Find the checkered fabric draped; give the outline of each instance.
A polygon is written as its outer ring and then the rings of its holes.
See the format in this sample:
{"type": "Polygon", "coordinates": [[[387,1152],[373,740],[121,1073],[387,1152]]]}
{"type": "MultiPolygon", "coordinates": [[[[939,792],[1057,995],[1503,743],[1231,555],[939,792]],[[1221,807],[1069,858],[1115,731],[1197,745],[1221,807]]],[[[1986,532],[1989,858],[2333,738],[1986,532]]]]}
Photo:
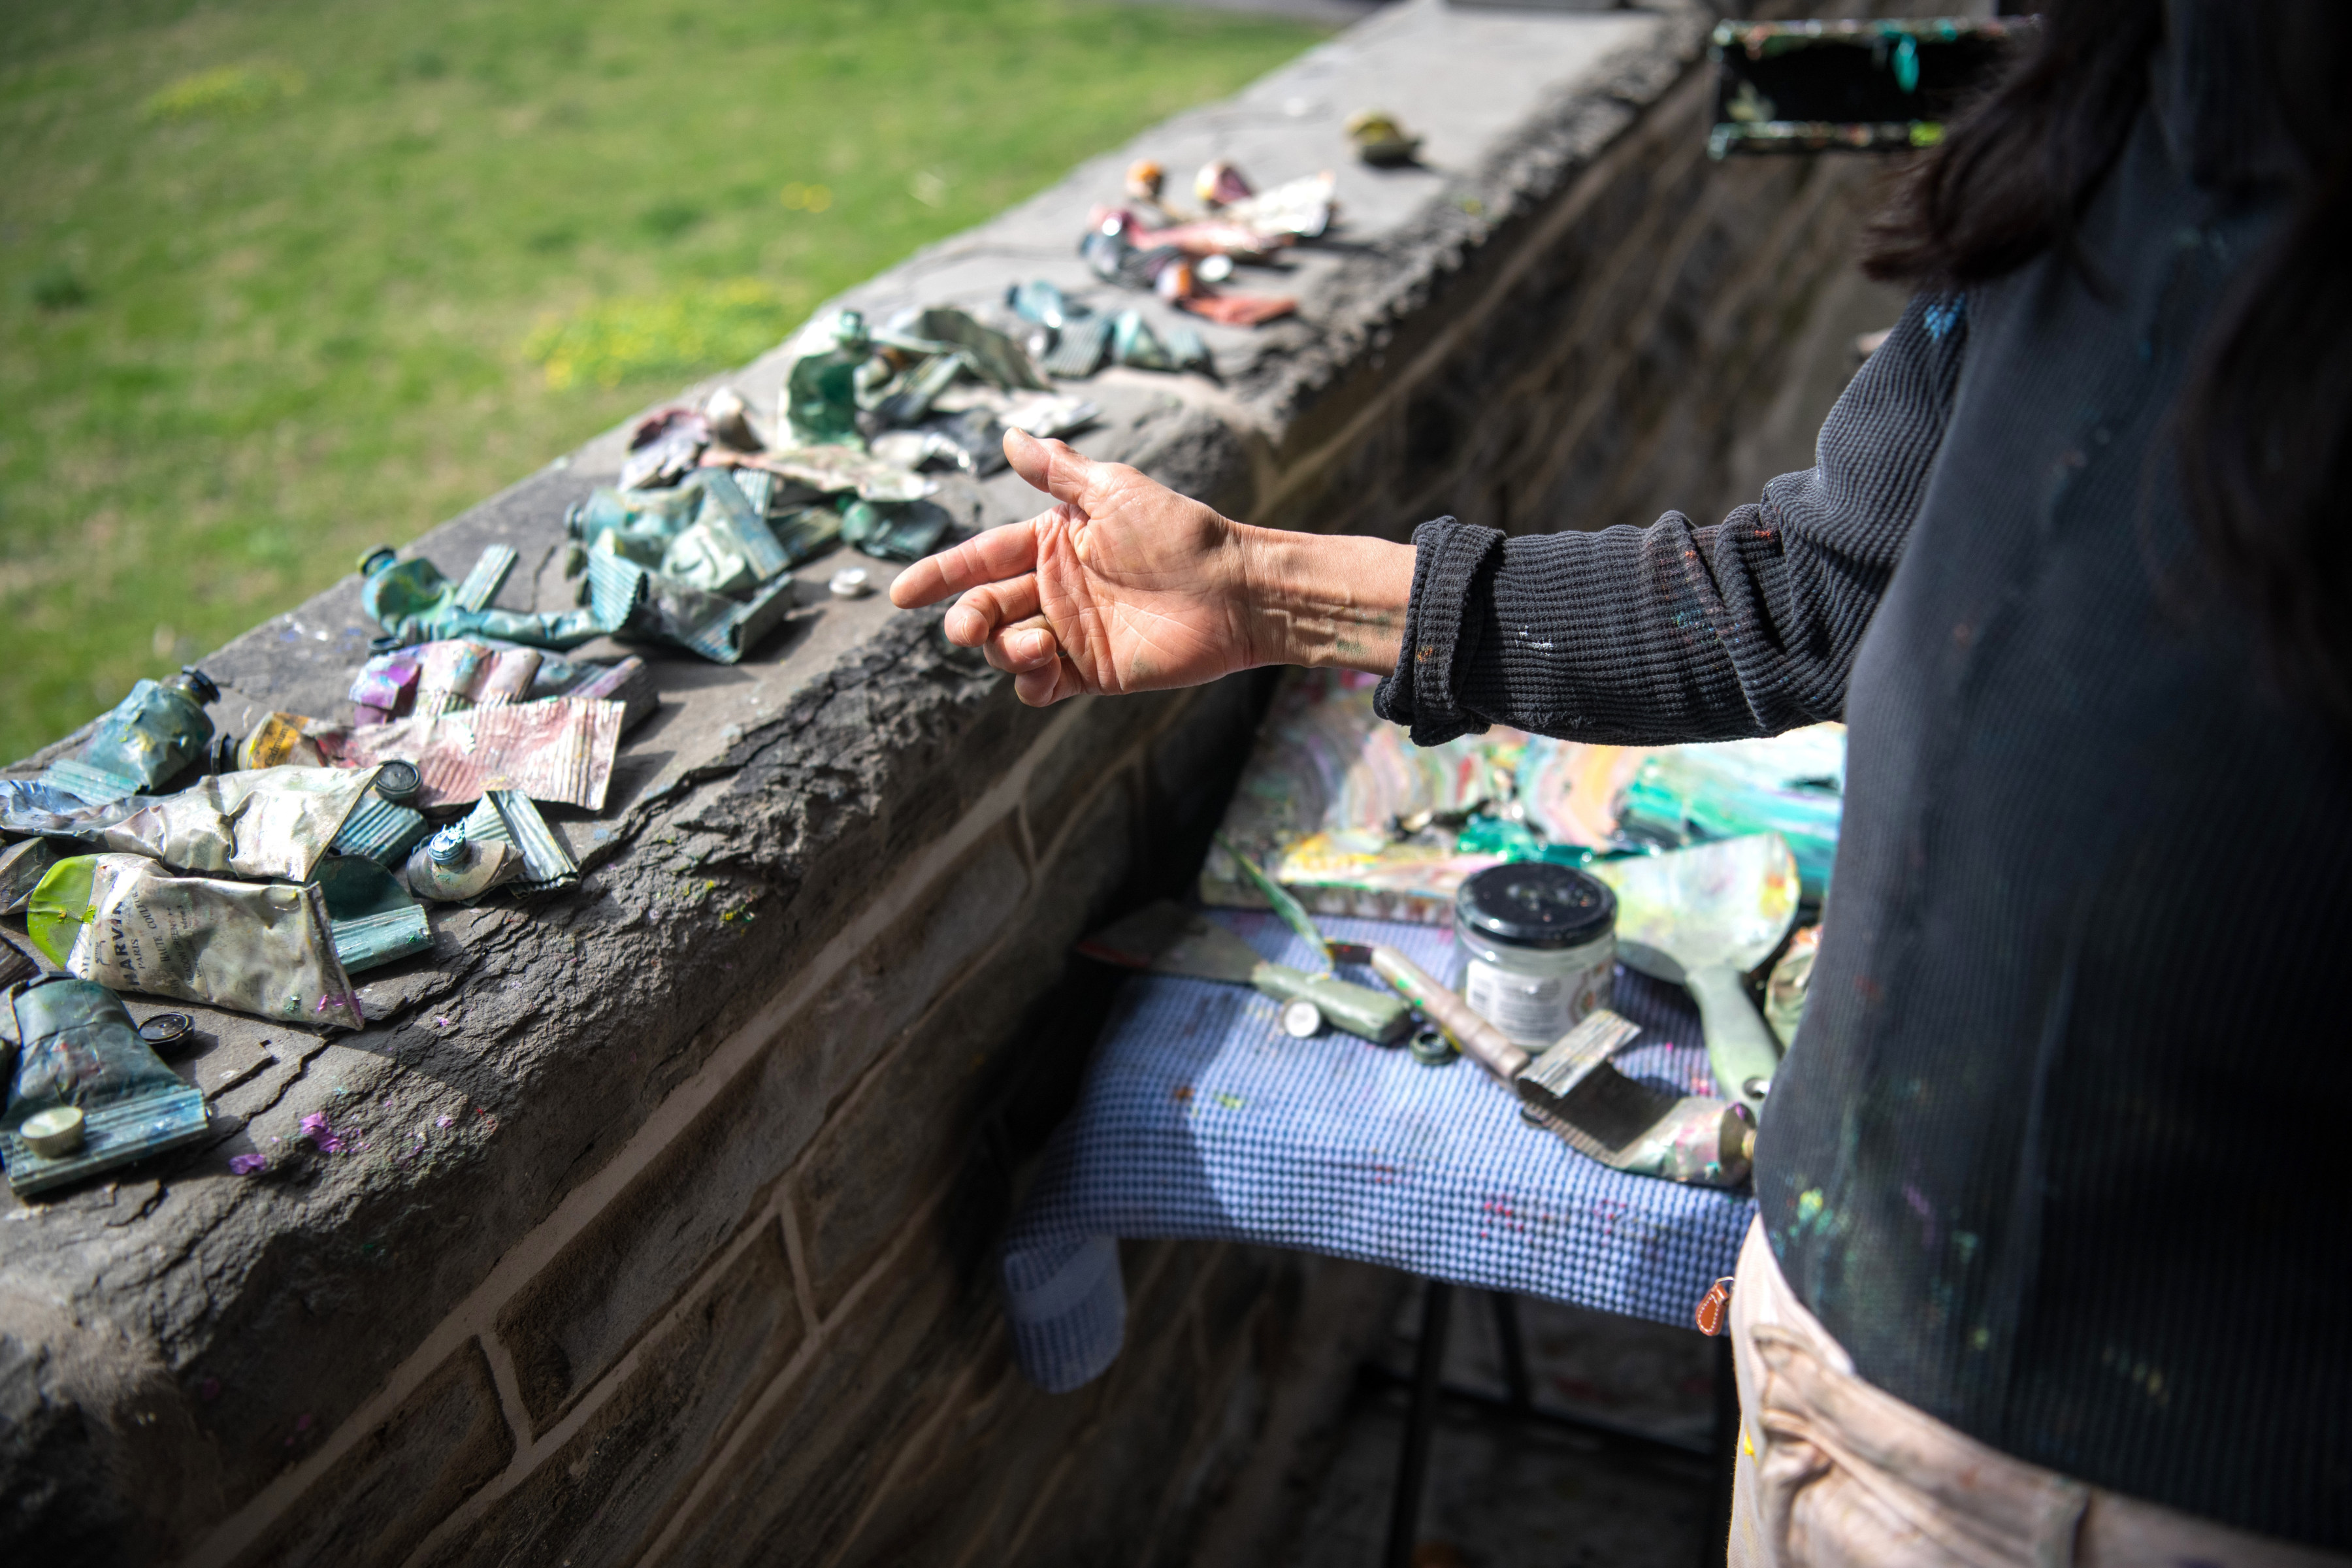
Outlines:
{"type": "MultiPolygon", "coordinates": [[[[1036,1184],[1012,1226],[1000,1262],[1017,1357],[1030,1380],[1050,1392],[1073,1390],[1105,1372],[1121,1347],[1125,1305],[1117,1237],[1224,1238],[1361,1259],[1470,1286],[1508,1290],[1684,1325],[1713,1279],[1730,1273],[1754,1205],[1750,1196],[1628,1175],[1601,1166],[1520,1120],[1516,1099],[1467,1060],[1435,1068],[1331,1029],[1302,1042],[1280,1031],[1276,1003],[1243,986],[1145,974],[1124,984],[1076,1110],[1052,1138],[1036,1184]]],[[[1682,991],[1619,971],[1616,1008],[1645,1030],[1615,1061],[1622,1071],[1683,1091],[1712,1092],[1696,1013],[1682,991]]],[[[1322,922],[1327,937],[1394,946],[1442,978],[1455,965],[1449,929],[1335,918],[1322,922]]],[[[1270,915],[1212,911],[1269,960],[1312,969],[1307,945],[1270,915]]],[[[1379,987],[1368,970],[1342,976],[1379,987]]]]}

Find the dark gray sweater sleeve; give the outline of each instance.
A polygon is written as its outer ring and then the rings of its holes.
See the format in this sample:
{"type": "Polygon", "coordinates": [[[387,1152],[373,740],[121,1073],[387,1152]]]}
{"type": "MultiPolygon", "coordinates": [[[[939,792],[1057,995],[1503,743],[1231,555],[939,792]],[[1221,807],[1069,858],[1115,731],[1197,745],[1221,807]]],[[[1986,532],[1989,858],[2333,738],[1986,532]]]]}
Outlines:
{"type": "Polygon", "coordinates": [[[1375,698],[1381,716],[1410,726],[1414,742],[1430,746],[1496,722],[1570,740],[1635,744],[1720,740],[1767,734],[1842,715],[1853,657],[1899,559],[1943,437],[1966,340],[1965,299],[1915,298],[1886,341],[1856,375],[1822,430],[1814,468],[1769,480],[1760,500],[1705,528],[1673,511],[1649,527],[1510,537],[1444,517],[1417,529],[1414,577],[1402,658],[1375,698]]]}

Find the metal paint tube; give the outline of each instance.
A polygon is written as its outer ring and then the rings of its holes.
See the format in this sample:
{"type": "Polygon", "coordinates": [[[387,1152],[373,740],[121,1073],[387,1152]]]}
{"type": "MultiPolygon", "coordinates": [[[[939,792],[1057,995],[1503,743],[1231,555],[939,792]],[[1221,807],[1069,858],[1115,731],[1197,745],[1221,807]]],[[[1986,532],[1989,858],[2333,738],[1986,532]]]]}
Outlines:
{"type": "Polygon", "coordinates": [[[321,721],[289,712],[278,711],[269,714],[237,745],[236,771],[254,771],[285,765],[320,767],[327,765],[327,756],[319,741],[309,732],[321,721]]]}
{"type": "Polygon", "coordinates": [[[472,842],[505,844],[516,849],[523,858],[523,870],[514,883],[519,892],[540,893],[568,889],[578,885],[580,868],[562,837],[556,834],[529,797],[517,791],[488,790],[463,824],[467,837],[472,842]]]}
{"type": "Polygon", "coordinates": [[[457,601],[458,586],[448,582],[432,563],[418,558],[402,562],[389,547],[379,547],[362,557],[362,608],[402,646],[479,635],[527,646],[562,650],[612,630],[587,611],[530,613],[494,609],[467,609],[457,601]]]}
{"type": "Polygon", "coordinates": [[[510,843],[473,840],[463,824],[445,827],[412,852],[403,873],[409,890],[420,898],[439,902],[469,902],[523,875],[526,863],[522,853],[510,843]]]}
{"type": "MultiPolygon", "coordinates": [[[[38,973],[40,967],[37,960],[18,947],[5,932],[0,932],[0,992],[38,973]]],[[[5,1041],[0,1041],[0,1061],[5,1060],[5,1041]]]]}
{"type": "Polygon", "coordinates": [[[407,853],[431,831],[424,816],[412,807],[390,802],[372,791],[346,820],[330,847],[332,854],[364,858],[387,868],[404,861],[407,853]]]}
{"type": "MultiPolygon", "coordinates": [[[[89,899],[64,968],[111,989],[173,996],[316,1028],[362,1028],[359,1002],[334,952],[323,896],[316,885],[254,884],[170,876],[156,861],[133,855],[110,854],[84,858],[89,899]]],[[[77,865],[67,860],[53,871],[44,889],[77,865]]]]}
{"type": "Polygon", "coordinates": [[[65,852],[46,837],[35,837],[0,848],[0,915],[18,913],[25,909],[36,887],[65,852]]]}
{"type": "Polygon", "coordinates": [[[658,700],[652,672],[644,658],[631,654],[612,666],[596,667],[562,694],[574,698],[619,701],[625,706],[621,730],[624,736],[658,709],[658,700]]]}
{"type": "Polygon", "coordinates": [[[475,565],[457,587],[454,595],[456,604],[464,610],[478,612],[488,608],[520,559],[519,552],[505,544],[495,542],[485,547],[475,565]]]}
{"type": "Polygon", "coordinates": [[[734,664],[790,613],[796,604],[793,579],[783,575],[768,584],[751,600],[740,603],[676,582],[605,551],[601,547],[589,552],[587,570],[589,593],[601,618],[620,617],[619,635],[672,643],[721,664],[734,664]]]}
{"type": "Polygon", "coordinates": [[[219,697],[218,687],[200,670],[189,666],[167,684],[142,679],[117,706],[98,721],[92,733],[71,758],[54,763],[42,775],[43,781],[96,805],[160,786],[204,756],[215,731],[204,707],[219,697]]]}
{"type": "Polygon", "coordinates": [[[10,997],[20,1047],[5,1113],[0,1116],[0,1152],[5,1154],[10,1185],[20,1195],[31,1194],[201,1140],[209,1132],[203,1095],[186,1085],[145,1045],[120,999],[97,984],[61,975],[19,986],[10,997]],[[37,1152],[24,1136],[25,1123],[45,1117],[79,1134],[60,1140],[54,1153],[37,1152]]]}
{"type": "Polygon", "coordinates": [[[431,948],[432,937],[426,914],[398,877],[373,862],[355,857],[331,856],[320,863],[315,879],[324,900],[336,954],[347,973],[357,973],[431,948]]]}
{"type": "Polygon", "coordinates": [[[373,782],[375,769],[285,766],[209,776],[184,792],[155,801],[97,836],[108,849],[150,857],[181,871],[306,882],[373,782]]]}
{"type": "Polygon", "coordinates": [[[418,804],[423,809],[473,804],[487,788],[518,788],[540,802],[557,802],[601,811],[619,744],[623,708],[619,702],[561,698],[502,705],[353,730],[341,742],[341,757],[345,765],[361,766],[398,759],[416,766],[424,786],[418,804]]]}

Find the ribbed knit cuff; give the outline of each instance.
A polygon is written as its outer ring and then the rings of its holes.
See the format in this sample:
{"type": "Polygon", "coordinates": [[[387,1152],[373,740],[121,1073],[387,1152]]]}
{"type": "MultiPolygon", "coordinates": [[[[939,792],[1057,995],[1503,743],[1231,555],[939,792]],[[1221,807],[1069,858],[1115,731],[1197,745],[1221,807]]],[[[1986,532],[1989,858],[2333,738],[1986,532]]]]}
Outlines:
{"type": "Polygon", "coordinates": [[[1462,524],[1449,515],[1423,524],[1414,532],[1414,576],[1399,665],[1375,692],[1375,711],[1384,720],[1408,725],[1415,745],[1435,745],[1488,726],[1482,719],[1464,713],[1459,705],[1462,675],[1475,656],[1478,630],[1486,618],[1475,611],[1478,596],[1489,594],[1505,536],[1496,531],[1462,524]]]}

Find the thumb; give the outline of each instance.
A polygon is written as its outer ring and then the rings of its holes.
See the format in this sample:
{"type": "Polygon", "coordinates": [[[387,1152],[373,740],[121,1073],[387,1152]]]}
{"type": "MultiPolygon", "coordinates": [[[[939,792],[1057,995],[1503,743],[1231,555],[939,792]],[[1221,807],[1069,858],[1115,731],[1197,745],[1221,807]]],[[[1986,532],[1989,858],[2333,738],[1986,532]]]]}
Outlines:
{"type": "Polygon", "coordinates": [[[1084,508],[1095,484],[1097,470],[1101,467],[1059,440],[1042,440],[1017,429],[1007,429],[1003,447],[1008,461],[1025,482],[1061,501],[1084,508]]]}

